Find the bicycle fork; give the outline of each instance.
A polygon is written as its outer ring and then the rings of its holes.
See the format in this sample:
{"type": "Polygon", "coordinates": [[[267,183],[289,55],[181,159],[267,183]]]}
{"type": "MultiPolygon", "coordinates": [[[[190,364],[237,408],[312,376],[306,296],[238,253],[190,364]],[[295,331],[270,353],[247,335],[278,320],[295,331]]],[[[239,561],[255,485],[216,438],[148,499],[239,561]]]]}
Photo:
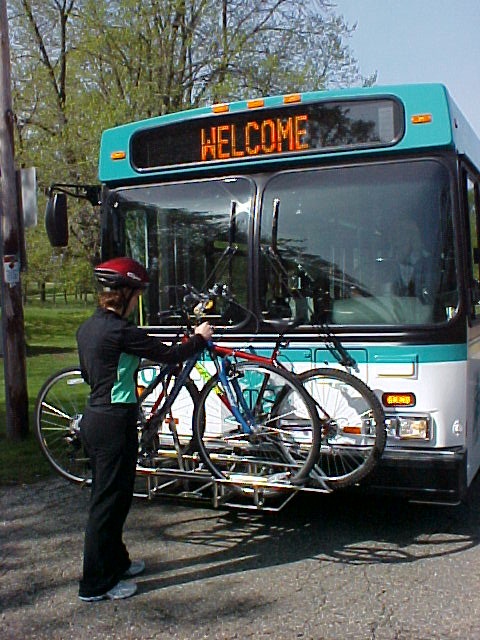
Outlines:
{"type": "Polygon", "coordinates": [[[218,373],[218,378],[222,385],[223,389],[219,389],[219,394],[222,401],[227,407],[240,426],[243,433],[250,434],[255,432],[255,421],[254,416],[247,404],[238,381],[238,377],[232,371],[234,365],[228,357],[221,358],[221,363],[216,355],[212,353],[212,358],[218,373]]]}

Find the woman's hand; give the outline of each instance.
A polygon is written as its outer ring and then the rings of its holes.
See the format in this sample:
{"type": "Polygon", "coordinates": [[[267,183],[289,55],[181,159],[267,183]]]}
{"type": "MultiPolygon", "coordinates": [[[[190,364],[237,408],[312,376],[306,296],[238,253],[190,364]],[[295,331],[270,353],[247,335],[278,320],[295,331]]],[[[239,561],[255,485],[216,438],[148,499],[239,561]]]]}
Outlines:
{"type": "Polygon", "coordinates": [[[205,341],[207,341],[211,340],[214,332],[214,328],[207,322],[203,322],[195,328],[194,332],[195,334],[199,334],[203,337],[205,341]]]}

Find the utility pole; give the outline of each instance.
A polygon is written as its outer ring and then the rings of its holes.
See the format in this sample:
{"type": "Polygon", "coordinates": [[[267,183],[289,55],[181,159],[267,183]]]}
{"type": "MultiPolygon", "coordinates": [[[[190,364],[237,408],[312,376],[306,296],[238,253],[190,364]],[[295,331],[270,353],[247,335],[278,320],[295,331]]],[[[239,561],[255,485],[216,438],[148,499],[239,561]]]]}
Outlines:
{"type": "Polygon", "coordinates": [[[14,139],[8,26],[6,0],[0,0],[0,259],[1,307],[5,386],[6,418],[6,436],[13,441],[25,438],[28,433],[28,400],[26,378],[26,355],[24,331],[24,321],[20,275],[20,259],[23,243],[23,226],[20,221],[20,211],[17,180],[14,161],[14,139]]]}

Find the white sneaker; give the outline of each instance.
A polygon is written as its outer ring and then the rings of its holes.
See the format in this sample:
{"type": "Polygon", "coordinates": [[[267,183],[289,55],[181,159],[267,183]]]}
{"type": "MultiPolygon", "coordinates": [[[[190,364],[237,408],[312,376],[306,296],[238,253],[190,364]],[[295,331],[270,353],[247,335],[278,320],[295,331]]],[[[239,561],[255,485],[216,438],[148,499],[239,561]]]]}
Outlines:
{"type": "Polygon", "coordinates": [[[133,577],[138,575],[142,573],[145,569],[145,563],[142,559],[137,561],[132,561],[130,566],[128,570],[124,573],[124,577],[133,577]]]}
{"type": "Polygon", "coordinates": [[[107,598],[112,600],[121,599],[127,598],[133,596],[137,590],[137,586],[135,582],[127,581],[120,581],[110,590],[106,594],[107,598]]]}
{"type": "Polygon", "coordinates": [[[137,589],[137,585],[133,582],[125,581],[120,581],[114,587],[104,594],[96,596],[78,596],[82,601],[89,602],[102,601],[100,600],[108,599],[115,600],[120,599],[124,599],[132,596],[136,593],[137,589]]]}

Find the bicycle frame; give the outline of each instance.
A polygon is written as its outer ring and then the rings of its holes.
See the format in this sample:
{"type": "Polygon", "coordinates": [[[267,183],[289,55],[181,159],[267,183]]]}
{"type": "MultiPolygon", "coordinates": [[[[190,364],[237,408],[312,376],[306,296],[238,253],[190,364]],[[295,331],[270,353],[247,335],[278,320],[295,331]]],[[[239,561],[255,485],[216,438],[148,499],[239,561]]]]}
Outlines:
{"type": "MultiPolygon", "coordinates": [[[[232,392],[232,385],[235,387],[235,380],[230,381],[228,377],[228,370],[231,365],[231,357],[260,364],[267,364],[286,369],[277,359],[280,346],[280,341],[275,346],[270,357],[261,356],[251,352],[218,345],[210,341],[207,347],[224,390],[217,388],[221,400],[239,422],[244,433],[252,433],[253,418],[245,402],[241,404],[247,418],[245,419],[235,401],[235,397],[243,398],[238,388],[234,388],[235,393],[232,392]]],[[[170,391],[160,393],[152,407],[150,415],[146,422],[147,433],[149,425],[159,417],[160,408],[164,420],[193,369],[196,368],[204,382],[209,380],[212,376],[203,364],[199,362],[199,356],[195,355],[186,360],[170,391]]],[[[159,373],[142,392],[139,398],[140,402],[145,398],[163,381],[173,374],[177,367],[176,365],[165,365],[160,368],[159,373]]]]}
{"type": "MultiPolygon", "coordinates": [[[[176,378],[173,386],[171,390],[167,395],[165,402],[162,408],[166,414],[171,408],[181,389],[184,385],[194,367],[198,361],[198,356],[195,356],[185,361],[180,373],[176,378]]],[[[177,365],[165,365],[160,367],[160,371],[142,392],[140,393],[139,398],[140,403],[164,380],[168,379],[177,369],[177,365]]],[[[166,394],[164,390],[158,397],[152,406],[151,415],[147,422],[148,423],[154,418],[166,394]]]]}
{"type": "Polygon", "coordinates": [[[280,347],[279,341],[275,346],[270,357],[260,356],[254,353],[227,347],[223,347],[211,342],[208,347],[218,373],[219,379],[222,383],[225,393],[221,395],[221,399],[227,406],[235,418],[239,423],[244,433],[248,434],[252,433],[254,425],[254,418],[240,390],[237,380],[228,378],[228,370],[231,365],[231,357],[259,364],[266,364],[286,368],[277,361],[278,352],[280,347]],[[235,403],[235,397],[239,398],[244,414],[240,412],[239,408],[235,403]],[[232,393],[233,386],[235,393],[232,393]]]}

